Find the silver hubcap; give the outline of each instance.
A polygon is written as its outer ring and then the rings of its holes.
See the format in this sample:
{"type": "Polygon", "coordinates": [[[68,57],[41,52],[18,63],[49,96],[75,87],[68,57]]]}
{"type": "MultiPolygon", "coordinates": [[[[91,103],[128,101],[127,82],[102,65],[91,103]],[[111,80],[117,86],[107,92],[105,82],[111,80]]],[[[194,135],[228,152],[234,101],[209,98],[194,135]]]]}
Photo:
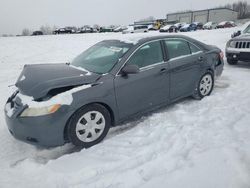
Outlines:
{"type": "Polygon", "coordinates": [[[105,126],[105,119],[101,112],[95,111],[89,111],[82,116],[77,123],[76,128],[76,134],[79,140],[80,140],[84,142],[90,142],[94,141],[99,138],[102,133],[103,133],[105,126]]]}
{"type": "Polygon", "coordinates": [[[199,89],[201,94],[204,96],[208,95],[210,92],[212,88],[212,83],[213,85],[212,80],[212,76],[210,74],[206,74],[208,75],[203,76],[202,80],[201,80],[199,89]]]}

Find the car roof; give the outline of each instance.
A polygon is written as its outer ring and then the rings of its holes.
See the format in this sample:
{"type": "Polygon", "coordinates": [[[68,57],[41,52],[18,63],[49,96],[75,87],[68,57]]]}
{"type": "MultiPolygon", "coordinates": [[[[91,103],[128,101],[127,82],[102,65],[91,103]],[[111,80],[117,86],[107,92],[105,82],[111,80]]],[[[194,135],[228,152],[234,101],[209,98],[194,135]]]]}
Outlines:
{"type": "Polygon", "coordinates": [[[166,39],[171,38],[177,38],[189,40],[192,38],[182,35],[175,34],[171,34],[169,35],[161,35],[157,36],[143,37],[137,41],[139,42],[137,43],[143,43],[148,42],[154,40],[166,39]]]}
{"type": "Polygon", "coordinates": [[[131,38],[125,37],[127,38],[121,38],[110,40],[104,40],[107,41],[118,41],[130,44],[133,44],[135,46],[139,46],[145,43],[156,40],[171,39],[181,39],[186,40],[197,45],[201,48],[207,50],[205,49],[210,49],[210,46],[203,43],[190,37],[184,35],[174,34],[170,34],[166,35],[162,35],[152,36],[148,36],[142,35],[144,36],[139,36],[131,38]]]}

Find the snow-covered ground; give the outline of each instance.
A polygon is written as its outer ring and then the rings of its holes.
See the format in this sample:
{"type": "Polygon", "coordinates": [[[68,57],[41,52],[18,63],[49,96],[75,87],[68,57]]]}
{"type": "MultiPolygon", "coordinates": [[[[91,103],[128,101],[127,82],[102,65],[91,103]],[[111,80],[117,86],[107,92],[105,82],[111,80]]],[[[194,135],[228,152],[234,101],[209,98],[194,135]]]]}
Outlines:
{"type": "MultiPolygon", "coordinates": [[[[222,77],[217,80],[214,91],[211,96],[199,101],[191,99],[186,99],[122,126],[112,129],[107,138],[101,143],[89,149],[78,150],[70,144],[64,146],[51,149],[38,148],[16,140],[8,133],[3,113],[4,104],[13,89],[7,86],[14,84],[24,64],[41,63],[67,62],[84,50],[97,42],[105,39],[120,38],[145,35],[146,36],[160,34],[157,32],[142,34],[123,35],[118,33],[49,36],[0,38],[0,127],[0,187],[32,187],[78,187],[99,188],[103,187],[116,188],[146,187],[197,188],[250,188],[250,64],[242,63],[236,66],[225,65],[222,77]]],[[[185,34],[207,43],[215,45],[223,49],[232,32],[239,28],[208,31],[198,31],[185,34]]]]}

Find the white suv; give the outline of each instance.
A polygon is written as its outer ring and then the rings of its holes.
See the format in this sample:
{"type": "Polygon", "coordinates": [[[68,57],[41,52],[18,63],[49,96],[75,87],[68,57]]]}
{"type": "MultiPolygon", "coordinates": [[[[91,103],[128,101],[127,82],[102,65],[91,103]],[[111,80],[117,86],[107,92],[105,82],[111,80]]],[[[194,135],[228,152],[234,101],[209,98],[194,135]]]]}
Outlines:
{"type": "Polygon", "coordinates": [[[127,28],[127,29],[123,31],[123,34],[130,33],[143,33],[148,32],[148,26],[144,25],[138,25],[136,26],[131,26],[127,28]]]}

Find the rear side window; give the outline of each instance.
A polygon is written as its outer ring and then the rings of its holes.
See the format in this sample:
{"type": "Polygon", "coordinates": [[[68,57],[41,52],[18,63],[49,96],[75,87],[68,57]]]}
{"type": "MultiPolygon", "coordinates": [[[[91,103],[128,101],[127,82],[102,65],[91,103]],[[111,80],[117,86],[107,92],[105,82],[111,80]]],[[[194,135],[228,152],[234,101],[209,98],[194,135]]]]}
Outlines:
{"type": "Polygon", "coordinates": [[[128,64],[132,64],[136,65],[140,68],[152,65],[158,63],[163,62],[163,57],[162,52],[161,45],[159,41],[155,41],[157,42],[153,42],[146,44],[134,53],[128,61],[128,64]]]}
{"type": "Polygon", "coordinates": [[[196,46],[191,43],[189,43],[190,49],[192,54],[200,52],[201,50],[196,46]]]}
{"type": "Polygon", "coordinates": [[[174,39],[172,40],[165,40],[165,43],[167,48],[169,59],[177,58],[180,57],[188,55],[192,54],[191,53],[188,42],[182,40],[174,39]]]}

